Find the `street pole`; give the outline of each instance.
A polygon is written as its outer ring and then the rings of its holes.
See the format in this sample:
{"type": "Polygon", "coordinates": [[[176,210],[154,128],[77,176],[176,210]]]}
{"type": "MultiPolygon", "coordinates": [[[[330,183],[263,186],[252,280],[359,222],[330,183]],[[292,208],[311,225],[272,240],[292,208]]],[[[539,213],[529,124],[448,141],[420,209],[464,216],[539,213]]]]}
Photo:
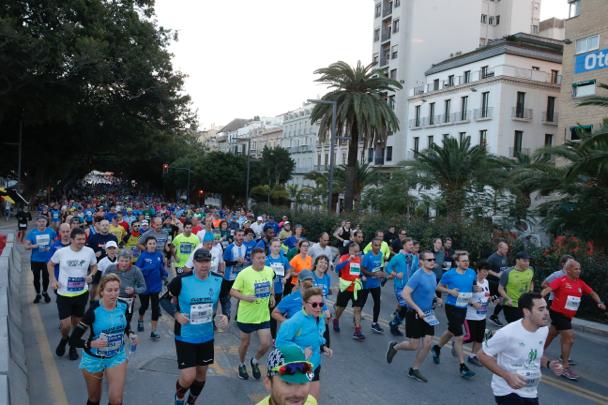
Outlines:
{"type": "Polygon", "coordinates": [[[191,173],[191,169],[188,168],[187,171],[188,175],[187,176],[187,205],[191,204],[190,203],[190,198],[189,200],[190,194],[190,183],[191,173]]]}
{"type": "Polygon", "coordinates": [[[249,138],[248,141],[247,154],[246,175],[246,206],[248,212],[250,208],[249,200],[250,170],[250,156],[251,138],[249,138]]]}
{"type": "Polygon", "coordinates": [[[17,179],[17,191],[21,193],[21,183],[22,161],[22,120],[20,120],[19,123],[19,133],[18,154],[18,160],[17,179]]]}
{"type": "Polygon", "coordinates": [[[308,102],[331,105],[332,107],[332,120],[331,124],[330,145],[330,161],[328,177],[328,213],[332,214],[333,208],[333,178],[335,162],[334,149],[336,140],[337,100],[332,100],[310,99],[309,98],[308,102]]]}

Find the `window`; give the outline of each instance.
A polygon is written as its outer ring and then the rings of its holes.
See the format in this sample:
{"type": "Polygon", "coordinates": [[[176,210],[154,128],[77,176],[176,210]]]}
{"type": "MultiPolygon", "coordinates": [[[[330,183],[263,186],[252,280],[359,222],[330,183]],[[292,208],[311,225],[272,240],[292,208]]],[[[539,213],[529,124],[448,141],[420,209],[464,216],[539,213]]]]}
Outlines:
{"type": "Polygon", "coordinates": [[[497,25],[497,27],[500,23],[500,15],[497,15],[495,18],[495,25],[497,25]]]}
{"type": "MultiPolygon", "coordinates": [[[[387,146],[386,151],[386,161],[392,161],[392,155],[393,147],[391,146],[387,146]]],[[[346,163],[346,159],[344,162],[346,163]]]]}
{"type": "Polygon", "coordinates": [[[391,57],[392,59],[396,59],[398,56],[398,45],[393,45],[391,48],[391,57]]]}
{"type": "Polygon", "coordinates": [[[488,117],[489,107],[489,98],[490,92],[483,92],[482,94],[481,113],[481,117],[484,118],[488,117]]]}
{"type": "Polygon", "coordinates": [[[488,65],[481,67],[481,79],[485,79],[485,78],[493,76],[493,72],[491,72],[489,71],[489,67],[488,65]]]}
{"type": "Polygon", "coordinates": [[[321,166],[321,154],[318,154],[317,157],[317,165],[320,166],[321,166]]]}
{"type": "Polygon", "coordinates": [[[544,145],[546,147],[552,146],[553,142],[553,134],[545,134],[544,145]]]}
{"type": "Polygon", "coordinates": [[[591,134],[592,129],[592,125],[580,125],[576,126],[570,127],[570,136],[571,140],[575,141],[579,140],[583,137],[582,136],[591,134]]]}
{"type": "Polygon", "coordinates": [[[522,152],[523,132],[523,131],[516,130],[514,136],[513,157],[515,157],[521,153],[522,152]]]}
{"type": "Polygon", "coordinates": [[[342,164],[347,164],[347,158],[346,153],[342,153],[342,164]]]}
{"type": "Polygon", "coordinates": [[[494,17],[492,16],[490,16],[488,20],[489,25],[493,25],[494,23],[494,17]]]}
{"type": "Polygon", "coordinates": [[[449,75],[448,78],[448,86],[454,86],[454,75],[449,75]]]}
{"type": "Polygon", "coordinates": [[[374,42],[376,42],[380,40],[380,30],[379,28],[374,30],[374,42]]]}
{"type": "Polygon", "coordinates": [[[420,127],[420,121],[421,107],[422,106],[418,105],[416,106],[415,107],[415,127],[420,127]]]}
{"type": "Polygon", "coordinates": [[[552,84],[559,84],[559,71],[557,70],[552,69],[551,72],[551,77],[550,79],[552,84]]]}
{"type": "Polygon", "coordinates": [[[394,69],[390,70],[390,79],[396,80],[397,78],[397,69],[394,69]]]}
{"type": "Polygon", "coordinates": [[[433,90],[439,90],[439,79],[434,79],[433,84],[433,90]]]}
{"type": "Polygon", "coordinates": [[[479,144],[484,150],[487,146],[487,130],[485,129],[479,131],[479,144]]]}
{"type": "Polygon", "coordinates": [[[388,97],[388,102],[389,106],[393,109],[395,108],[395,95],[392,95],[388,97]]]}
{"type": "Polygon", "coordinates": [[[459,132],[459,143],[461,143],[462,144],[466,136],[466,132],[459,132]]]}
{"type": "Polygon", "coordinates": [[[469,70],[464,72],[464,83],[469,83],[471,78],[471,71],[469,70]]]}
{"type": "Polygon", "coordinates": [[[435,108],[435,104],[434,102],[429,104],[429,125],[434,125],[435,108]]]}
{"type": "Polygon", "coordinates": [[[524,118],[525,102],[525,97],[526,93],[524,92],[517,92],[516,111],[516,117],[519,118],[524,118]]]}
{"type": "Polygon", "coordinates": [[[576,40],[576,54],[580,54],[588,52],[599,49],[599,34],[591,36],[576,40]]]}
{"type": "Polygon", "coordinates": [[[546,117],[545,117],[547,122],[555,122],[554,118],[555,112],[555,104],[556,98],[550,95],[547,99],[547,106],[546,117]]]}
{"type": "Polygon", "coordinates": [[[468,119],[468,111],[467,113],[468,105],[468,96],[464,96],[462,97],[461,98],[461,109],[460,120],[463,121],[464,121],[468,119]]]}
{"type": "Polygon", "coordinates": [[[324,162],[325,162],[324,164],[327,168],[329,161],[329,155],[326,153],[324,156],[324,162]]]}
{"type": "Polygon", "coordinates": [[[430,135],[432,136],[428,136],[427,147],[430,148],[434,143],[434,136],[430,135]]]}
{"type": "Polygon", "coordinates": [[[446,123],[450,122],[450,116],[451,104],[451,100],[449,99],[444,101],[444,123],[446,123]]]}
{"type": "Polygon", "coordinates": [[[573,97],[577,98],[579,97],[583,97],[595,95],[596,91],[596,80],[590,80],[588,81],[580,82],[572,84],[573,92],[573,97]]]}
{"type": "Polygon", "coordinates": [[[537,25],[532,25],[531,28],[531,33],[533,34],[537,34],[539,31],[539,26],[537,25]]]}
{"type": "Polygon", "coordinates": [[[443,143],[445,143],[449,137],[449,134],[444,134],[443,133],[442,138],[443,143]]]}
{"type": "Polygon", "coordinates": [[[415,156],[419,151],[419,137],[414,137],[414,146],[413,148],[415,156]]]}
{"type": "Polygon", "coordinates": [[[487,21],[487,15],[483,14],[481,14],[481,23],[484,23],[484,25],[487,21]]]}
{"type": "Polygon", "coordinates": [[[374,150],[373,148],[369,148],[368,151],[368,162],[370,162],[370,164],[373,160],[374,154],[374,150]]]}
{"type": "Polygon", "coordinates": [[[379,55],[376,52],[373,56],[373,63],[377,64],[378,62],[379,55]]]}
{"type": "Polygon", "coordinates": [[[400,0],[395,0],[394,3],[394,8],[396,8],[400,6],[400,0]]]}
{"type": "Polygon", "coordinates": [[[569,0],[569,18],[572,18],[577,16],[580,15],[581,1],[579,0],[569,0]]]}
{"type": "Polygon", "coordinates": [[[532,66],[532,70],[535,71],[540,71],[540,67],[536,66],[532,66]]]}
{"type": "Polygon", "coordinates": [[[398,33],[399,31],[399,25],[400,21],[399,19],[395,19],[393,22],[393,33],[398,33]]]}
{"type": "Polygon", "coordinates": [[[381,16],[381,3],[376,3],[375,6],[375,18],[377,18],[381,16]]]}

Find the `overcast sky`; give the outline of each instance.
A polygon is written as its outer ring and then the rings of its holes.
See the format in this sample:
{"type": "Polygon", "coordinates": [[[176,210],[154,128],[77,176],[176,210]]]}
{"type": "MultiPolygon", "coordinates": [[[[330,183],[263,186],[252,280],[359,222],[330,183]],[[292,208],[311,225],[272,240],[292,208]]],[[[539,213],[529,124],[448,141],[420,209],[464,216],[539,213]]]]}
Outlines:
{"type": "MultiPolygon", "coordinates": [[[[207,128],[214,124],[220,126],[226,124],[233,118],[250,118],[256,115],[273,116],[298,107],[307,99],[323,95],[324,88],[314,83],[314,70],[339,60],[354,64],[359,60],[369,64],[371,57],[374,0],[238,0],[224,1],[202,0],[156,0],[156,12],[159,24],[178,32],[179,40],[171,46],[175,68],[187,74],[185,90],[192,98],[194,107],[198,110],[200,129],[207,128]]],[[[554,16],[562,18],[567,17],[567,0],[542,0],[541,20],[554,16]]]]}

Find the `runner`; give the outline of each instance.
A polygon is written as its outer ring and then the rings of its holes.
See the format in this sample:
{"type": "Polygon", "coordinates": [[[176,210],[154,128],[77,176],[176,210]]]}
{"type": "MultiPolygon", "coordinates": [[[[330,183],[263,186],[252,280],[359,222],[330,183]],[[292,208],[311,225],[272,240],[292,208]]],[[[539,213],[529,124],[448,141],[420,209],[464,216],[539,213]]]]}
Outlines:
{"type": "Polygon", "coordinates": [[[122,404],[127,368],[127,359],[124,340],[125,334],[133,346],[138,344],[137,336],[131,332],[126,317],[127,305],[118,300],[120,285],[120,280],[115,274],[108,274],[101,279],[99,292],[101,299],[98,303],[90,307],[85,315],[71,334],[69,342],[71,347],[84,348],[84,353],[79,367],[82,371],[86,383],[88,395],[87,405],[99,405],[101,398],[104,372],[108,381],[108,398],[109,404],[114,405],[122,404]],[[82,337],[88,328],[90,330],[88,339],[83,341],[82,337]]]}
{"type": "Polygon", "coordinates": [[[280,347],[294,344],[304,350],[306,358],[310,360],[313,365],[314,375],[310,387],[310,394],[319,400],[320,394],[321,353],[331,358],[333,354],[332,350],[327,346],[324,336],[326,325],[324,319],[323,308],[324,304],[323,295],[323,290],[320,288],[309,288],[302,294],[303,308],[292,317],[283,323],[277,336],[276,345],[280,347]]]}
{"type": "Polygon", "coordinates": [[[255,405],[317,405],[317,402],[313,396],[309,394],[311,376],[313,372],[313,365],[307,361],[304,353],[296,344],[284,347],[277,347],[269,353],[267,361],[267,373],[264,379],[264,385],[266,389],[271,394],[255,405]]]}
{"type": "Polygon", "coordinates": [[[20,243],[24,243],[24,239],[28,226],[29,221],[32,221],[32,217],[31,213],[22,206],[20,206],[19,210],[15,216],[17,220],[18,225],[17,240],[20,243]]]}
{"type": "MultiPolygon", "coordinates": [[[[492,296],[499,297],[498,288],[499,282],[502,272],[508,270],[508,259],[507,255],[509,250],[508,244],[504,241],[499,241],[496,252],[489,256],[487,260],[491,267],[488,278],[492,296]]],[[[499,319],[499,315],[502,310],[502,306],[499,302],[495,307],[493,314],[489,318],[494,324],[501,327],[505,324],[499,319]]]]}
{"type": "Polygon", "coordinates": [[[152,236],[148,236],[145,241],[146,251],[142,252],[135,266],[140,268],[144,278],[146,287],[145,291],[138,293],[140,302],[138,325],[137,329],[139,333],[144,331],[144,316],[151,302],[151,329],[150,338],[154,341],[159,341],[160,335],[156,332],[157,328],[158,319],[160,315],[159,298],[159,294],[162,290],[163,282],[168,278],[168,274],[165,269],[164,260],[163,256],[156,250],[156,239],[152,236]]]}
{"type": "MultiPolygon", "coordinates": [[[[60,357],[64,355],[71,327],[78,325],[85,311],[88,297],[88,288],[87,283],[91,282],[97,271],[97,260],[92,249],[85,246],[85,232],[80,228],[76,228],[71,231],[70,237],[71,241],[70,246],[57,250],[47,263],[47,269],[52,287],[57,290],[57,305],[61,327],[61,339],[55,351],[56,355],[60,357]],[[59,278],[55,278],[54,269],[55,264],[59,264],[59,278]]],[[[69,360],[78,360],[77,348],[70,345],[69,352],[69,360]]]]}
{"type": "MultiPolygon", "coordinates": [[[[290,266],[286,257],[282,254],[281,247],[281,241],[277,238],[273,238],[270,243],[270,255],[266,257],[266,265],[272,269],[274,273],[274,286],[275,308],[280,305],[283,295],[285,280],[289,278],[290,266]]],[[[277,321],[271,312],[270,327],[272,339],[276,339],[277,321]]],[[[270,311],[274,312],[272,307],[270,311]]]]}
{"type": "Polygon", "coordinates": [[[386,360],[390,364],[398,350],[416,350],[416,357],[408,372],[409,377],[421,382],[428,382],[427,378],[421,373],[419,369],[431,349],[434,333],[434,328],[438,323],[433,310],[434,299],[441,306],[441,298],[436,298],[435,293],[437,284],[434,272],[435,259],[433,253],[429,251],[422,251],[421,256],[422,267],[412,275],[403,291],[402,296],[407,303],[409,308],[406,314],[406,334],[409,340],[400,343],[393,341],[389,343],[386,355],[386,360]]]}
{"type": "Polygon", "coordinates": [[[351,239],[340,251],[340,255],[344,255],[349,253],[349,248],[350,242],[354,242],[360,246],[362,246],[362,244],[364,240],[364,236],[362,231],[360,230],[354,230],[352,233],[351,239]]]}
{"type": "Polygon", "coordinates": [[[355,327],[353,339],[360,341],[364,340],[365,338],[361,331],[362,290],[361,273],[361,258],[359,254],[359,244],[352,242],[348,245],[349,253],[340,257],[336,265],[335,270],[339,275],[339,292],[336,299],[335,316],[333,323],[333,329],[336,334],[340,332],[339,320],[350,300],[352,304],[354,315],[355,327]]]}
{"type": "Polygon", "coordinates": [[[178,234],[173,240],[172,243],[175,248],[174,254],[175,262],[175,268],[176,274],[181,274],[188,259],[198,245],[199,241],[198,237],[192,233],[192,221],[186,220],[183,226],[183,233],[178,234]]]}
{"type": "MultiPolygon", "coordinates": [[[[314,287],[322,289],[324,302],[326,302],[328,295],[332,295],[331,283],[331,279],[328,273],[329,265],[330,262],[328,257],[322,255],[317,257],[314,263],[313,277],[314,279],[314,287]]],[[[329,323],[331,318],[331,313],[324,303],[324,317],[326,325],[324,336],[327,346],[330,347],[329,323]]]]}
{"type": "Polygon", "coordinates": [[[162,218],[158,217],[153,217],[151,224],[151,229],[143,232],[138,241],[138,247],[142,252],[146,250],[145,243],[147,237],[152,236],[157,240],[156,250],[163,255],[168,251],[169,234],[162,229],[162,218]]]}
{"type": "Polygon", "coordinates": [[[333,250],[331,246],[329,246],[329,242],[330,238],[328,232],[323,232],[319,238],[319,242],[312,245],[309,250],[308,254],[311,256],[313,261],[315,261],[317,257],[321,255],[325,255],[329,260],[330,266],[333,262],[334,255],[333,250]]]}
{"type": "Polygon", "coordinates": [[[393,254],[398,254],[401,250],[403,247],[405,240],[407,237],[407,232],[405,229],[401,229],[398,234],[398,237],[393,240],[390,245],[391,245],[391,249],[393,254]]]}
{"type": "Polygon", "coordinates": [[[32,250],[31,257],[31,270],[33,274],[33,284],[36,292],[36,296],[33,302],[38,304],[43,296],[45,301],[48,304],[51,300],[47,292],[49,284],[49,273],[45,271],[46,265],[51,256],[50,249],[57,235],[55,231],[47,226],[47,219],[44,217],[38,217],[36,221],[36,228],[28,232],[25,241],[25,250],[32,250]],[[41,277],[42,279],[42,287],[41,284],[41,277]]]}
{"type": "Polygon", "coordinates": [[[544,298],[549,292],[554,292],[554,299],[549,310],[551,321],[551,325],[547,339],[544,346],[545,350],[550,345],[555,337],[559,334],[561,342],[561,355],[563,370],[562,376],[570,380],[576,381],[578,376],[571,367],[569,360],[571,351],[575,338],[574,330],[572,329],[571,320],[575,316],[580,304],[582,295],[590,295],[596,303],[598,308],[605,311],[606,307],[597,293],[582,280],[580,279],[581,269],[580,263],[573,259],[569,259],[564,266],[565,275],[552,281],[541,293],[544,298]]]}
{"type": "Polygon", "coordinates": [[[476,276],[475,271],[469,268],[469,257],[467,252],[459,252],[454,256],[458,267],[449,270],[443,275],[441,280],[437,287],[437,290],[448,295],[446,300],[445,311],[448,322],[448,328],[441,337],[437,345],[432,346],[434,364],[440,364],[440,349],[454,337],[453,350],[459,361],[460,367],[459,371],[461,376],[466,379],[472,378],[475,373],[469,369],[464,362],[463,339],[463,327],[466,316],[468,305],[472,298],[476,276]]]}
{"type": "Polygon", "coordinates": [[[419,269],[420,265],[418,256],[414,256],[411,252],[413,245],[413,240],[410,238],[405,238],[402,243],[402,247],[396,255],[392,257],[386,267],[386,271],[388,278],[393,280],[394,291],[397,301],[397,308],[392,319],[389,324],[391,334],[395,336],[403,336],[403,333],[398,329],[405,319],[408,307],[406,302],[402,296],[402,292],[408,281],[415,271],[419,269]]]}
{"type": "Polygon", "coordinates": [[[221,283],[221,278],[210,274],[211,254],[207,249],[199,248],[194,253],[194,272],[174,278],[168,285],[167,292],[161,300],[162,308],[175,318],[174,333],[178,367],[180,371],[179,377],[176,382],[175,405],[183,405],[187,402],[185,396],[189,391],[187,404],[193,405],[205,386],[208,367],[214,362],[214,324],[220,331],[227,327],[228,319],[223,315],[214,316],[219,298],[221,283]],[[177,305],[171,303],[176,298],[177,305]]]}
{"type": "Polygon", "coordinates": [[[291,275],[291,282],[286,282],[284,294],[289,294],[294,286],[297,282],[297,276],[299,272],[305,269],[310,271],[312,268],[312,257],[308,255],[308,251],[310,246],[310,242],[305,239],[301,239],[299,243],[298,242],[299,253],[291,259],[289,263],[292,270],[290,273],[291,275]]]}
{"type": "Polygon", "coordinates": [[[478,263],[476,285],[479,288],[478,291],[474,292],[467,308],[466,318],[464,324],[466,333],[463,339],[464,344],[473,342],[471,354],[467,356],[467,362],[476,366],[483,367],[476,355],[480,350],[485,336],[487,311],[491,296],[489,284],[487,278],[491,266],[487,261],[483,260],[478,263]]]}
{"type": "Polygon", "coordinates": [[[129,324],[131,323],[136,295],[144,293],[146,290],[146,285],[144,277],[139,267],[132,264],[131,259],[132,259],[130,251],[126,249],[122,249],[119,254],[116,263],[107,267],[105,273],[110,274],[116,274],[121,281],[120,292],[118,299],[127,304],[127,320],[129,324]]]}
{"type": "Polygon", "coordinates": [[[223,259],[225,263],[226,267],[223,278],[220,295],[220,300],[222,312],[229,320],[231,316],[231,300],[230,291],[237,276],[243,268],[248,264],[246,260],[247,249],[243,242],[244,242],[244,231],[239,229],[235,231],[234,242],[228,245],[224,253],[223,259]]]}
{"type": "Polygon", "coordinates": [[[364,255],[361,264],[361,271],[363,274],[363,288],[361,292],[361,307],[364,307],[370,293],[373,299],[373,318],[371,327],[372,333],[381,334],[384,332],[378,322],[381,306],[381,280],[387,276],[383,270],[384,262],[386,255],[381,250],[382,243],[386,243],[380,237],[376,237],[371,243],[371,250],[364,255]]]}
{"type": "Polygon", "coordinates": [[[518,306],[519,297],[526,292],[533,291],[534,287],[533,277],[535,272],[529,266],[529,254],[523,251],[516,254],[516,263],[514,267],[502,272],[498,289],[499,294],[503,299],[503,309],[506,321],[510,323],[522,318],[523,314],[521,310],[518,306]]]}
{"type": "Polygon", "coordinates": [[[367,244],[363,250],[363,254],[366,254],[372,250],[374,240],[378,239],[381,241],[380,250],[383,255],[385,260],[389,260],[392,253],[388,243],[384,241],[384,231],[376,231],[375,234],[374,239],[367,244]]]}
{"type": "MultiPolygon", "coordinates": [[[[523,318],[512,322],[497,331],[493,337],[483,343],[482,349],[478,354],[479,361],[493,373],[491,387],[497,404],[506,405],[535,405],[539,403],[538,398],[537,388],[542,376],[540,368],[543,355],[543,345],[548,334],[549,313],[545,301],[539,293],[523,293],[519,296],[516,308],[520,308],[523,312],[523,318]]],[[[546,365],[550,365],[547,360],[546,365]]]]}
{"type": "Polygon", "coordinates": [[[263,249],[266,255],[269,255],[270,242],[275,236],[275,230],[271,223],[266,223],[263,228],[262,237],[257,241],[256,248],[263,249]]]}
{"type": "Polygon", "coordinates": [[[98,261],[98,272],[103,276],[107,268],[111,265],[116,263],[117,257],[118,247],[115,241],[110,240],[105,244],[104,248],[106,255],[105,257],[98,261]]]}
{"type": "MultiPolygon", "coordinates": [[[[271,314],[272,318],[281,323],[293,316],[302,309],[303,302],[302,297],[304,292],[308,289],[314,287],[314,276],[312,272],[308,270],[304,270],[298,274],[298,288],[294,290],[289,294],[283,297],[281,301],[274,309],[271,314]]],[[[325,311],[326,307],[323,308],[325,311]]]]}
{"type": "Polygon", "coordinates": [[[257,332],[260,343],[258,350],[250,360],[253,377],[258,381],[261,377],[258,362],[271,347],[270,320],[270,313],[269,308],[274,306],[274,296],[273,283],[274,273],[270,267],[265,266],[265,254],[262,249],[256,248],[252,250],[252,265],[244,269],[238,274],[230,292],[231,296],[239,300],[237,319],[237,325],[240,331],[239,361],[238,377],[245,380],[249,378],[245,364],[245,359],[250,342],[251,333],[257,332]]]}
{"type": "MultiPolygon", "coordinates": [[[[71,230],[70,225],[66,223],[61,223],[58,230],[59,234],[59,239],[55,240],[50,250],[50,258],[58,250],[62,248],[66,247],[70,245],[70,236],[71,230]]],[[[56,279],[60,278],[59,277],[59,266],[57,263],[54,267],[54,274],[56,279]]],[[[48,274],[48,266],[45,265],[46,269],[45,270],[48,274]]],[[[58,290],[54,290],[56,295],[58,290]]],[[[47,273],[47,277],[51,278],[47,273]]]]}
{"type": "MultiPolygon", "coordinates": [[[[96,233],[89,236],[86,245],[94,251],[98,261],[104,258],[106,254],[104,248],[108,241],[113,241],[118,244],[119,242],[115,236],[109,232],[109,221],[106,219],[100,219],[97,223],[96,233]]],[[[101,272],[98,272],[92,280],[89,293],[90,293],[90,301],[93,302],[97,299],[97,289],[101,276],[101,272]]]]}

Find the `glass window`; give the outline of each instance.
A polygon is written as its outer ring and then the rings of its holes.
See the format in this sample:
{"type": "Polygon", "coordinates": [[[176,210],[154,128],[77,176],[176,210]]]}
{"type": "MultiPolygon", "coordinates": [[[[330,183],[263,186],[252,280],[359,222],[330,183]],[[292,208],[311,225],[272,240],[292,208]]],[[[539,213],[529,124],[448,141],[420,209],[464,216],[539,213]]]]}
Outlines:
{"type": "Polygon", "coordinates": [[[588,52],[599,49],[599,34],[591,36],[576,40],[576,54],[579,54],[588,52]]]}
{"type": "Polygon", "coordinates": [[[430,135],[432,136],[428,136],[428,142],[427,147],[430,148],[434,143],[434,136],[430,135]]]}
{"type": "Polygon", "coordinates": [[[466,136],[466,132],[459,132],[459,143],[463,143],[464,140],[466,136]]]}
{"type": "Polygon", "coordinates": [[[396,80],[397,78],[397,69],[392,69],[390,72],[390,79],[396,80]]]}
{"type": "Polygon", "coordinates": [[[387,146],[386,151],[386,161],[392,161],[392,157],[393,147],[391,146],[387,146]]]}
{"type": "Polygon", "coordinates": [[[469,83],[471,79],[471,71],[469,70],[464,72],[464,83],[469,83]]]}
{"type": "Polygon", "coordinates": [[[419,137],[414,137],[414,145],[413,149],[415,153],[415,154],[419,152],[419,137]]]}
{"type": "Polygon", "coordinates": [[[393,45],[391,48],[391,57],[392,59],[396,59],[398,56],[398,45],[393,45]]]}
{"type": "Polygon", "coordinates": [[[546,147],[551,146],[552,146],[553,142],[553,134],[545,134],[545,137],[544,144],[546,147]]]}
{"type": "Polygon", "coordinates": [[[376,3],[375,6],[375,17],[377,18],[381,16],[381,3],[376,3]]]}
{"type": "Polygon", "coordinates": [[[393,33],[395,33],[399,32],[399,21],[400,23],[399,19],[397,19],[393,21],[393,33]]]}
{"type": "Polygon", "coordinates": [[[483,14],[481,14],[481,23],[486,23],[487,21],[487,15],[483,14]]]}
{"type": "Polygon", "coordinates": [[[500,15],[497,15],[495,18],[495,25],[499,25],[500,23],[500,15]]]}
{"type": "Polygon", "coordinates": [[[580,0],[570,0],[569,3],[569,18],[572,18],[577,16],[580,15],[580,8],[581,4],[580,0]]]}
{"type": "Polygon", "coordinates": [[[485,129],[479,131],[479,145],[483,148],[485,149],[487,145],[487,130],[485,129]]]}
{"type": "Polygon", "coordinates": [[[521,153],[522,149],[523,135],[523,131],[516,130],[514,136],[514,140],[513,155],[514,157],[521,153]]]}
{"type": "Polygon", "coordinates": [[[379,41],[380,37],[380,30],[379,28],[374,30],[374,42],[375,42],[379,41]]]}
{"type": "Polygon", "coordinates": [[[596,91],[596,83],[595,79],[590,81],[582,82],[572,84],[573,92],[573,97],[577,98],[579,97],[583,97],[595,95],[596,91]]]}

